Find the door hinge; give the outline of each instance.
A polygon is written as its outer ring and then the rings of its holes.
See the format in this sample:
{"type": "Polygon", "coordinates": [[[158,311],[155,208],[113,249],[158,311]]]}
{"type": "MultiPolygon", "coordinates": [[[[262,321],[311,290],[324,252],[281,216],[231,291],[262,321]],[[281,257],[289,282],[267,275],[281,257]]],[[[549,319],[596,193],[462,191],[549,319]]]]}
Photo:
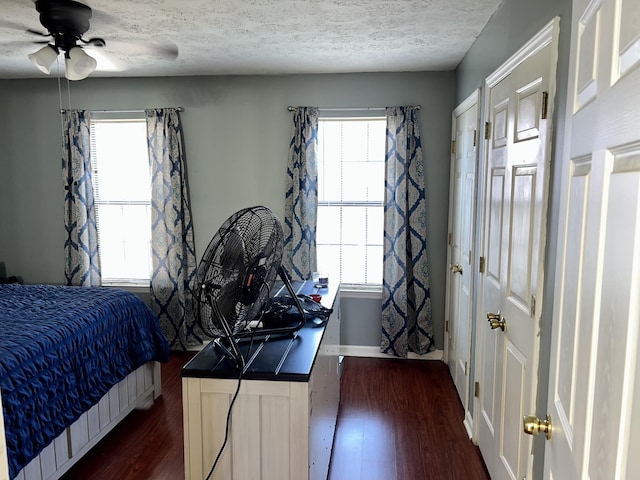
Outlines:
{"type": "Polygon", "coordinates": [[[531,318],[535,318],[536,312],[536,297],[535,295],[531,295],[530,314],[531,318]]]}
{"type": "Polygon", "coordinates": [[[453,232],[450,232],[448,235],[448,244],[451,246],[455,245],[454,244],[454,236],[453,232]]]}
{"type": "Polygon", "coordinates": [[[452,140],[451,143],[451,154],[455,155],[456,153],[456,140],[452,140]]]}
{"type": "Polygon", "coordinates": [[[482,255],[479,259],[479,273],[485,273],[485,257],[483,256],[482,255]]]}
{"type": "Polygon", "coordinates": [[[467,376],[467,368],[468,366],[466,361],[465,360],[464,367],[464,375],[467,376]]]}
{"type": "Polygon", "coordinates": [[[542,93],[542,97],[541,118],[543,119],[547,119],[548,113],[548,92],[544,91],[542,93]]]}
{"type": "Polygon", "coordinates": [[[487,140],[491,138],[491,123],[489,122],[485,122],[485,127],[484,138],[487,140]]]}
{"type": "Polygon", "coordinates": [[[480,394],[480,386],[479,382],[475,382],[474,387],[474,396],[475,398],[479,398],[480,394]]]}
{"type": "Polygon", "coordinates": [[[477,145],[477,131],[475,128],[473,131],[473,146],[476,147],[477,145]]]}
{"type": "Polygon", "coordinates": [[[445,332],[449,333],[449,320],[446,320],[445,323],[445,332]]]}

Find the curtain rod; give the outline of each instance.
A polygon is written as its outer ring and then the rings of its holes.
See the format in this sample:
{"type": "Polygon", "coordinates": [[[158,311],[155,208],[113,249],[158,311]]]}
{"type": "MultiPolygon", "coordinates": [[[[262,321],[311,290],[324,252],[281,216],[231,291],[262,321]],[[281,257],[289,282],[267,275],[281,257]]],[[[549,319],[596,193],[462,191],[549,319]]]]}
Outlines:
{"type": "MultiPolygon", "coordinates": [[[[385,110],[387,107],[340,107],[331,108],[329,107],[321,107],[317,109],[320,111],[361,111],[365,110],[372,111],[376,111],[385,110]]],[[[288,106],[287,109],[289,111],[293,111],[298,107],[288,106]]],[[[420,105],[416,105],[415,108],[419,110],[421,107],[420,105]]]]}
{"type": "MultiPolygon", "coordinates": [[[[92,112],[118,113],[141,113],[145,112],[145,109],[133,110],[109,110],[105,109],[103,110],[89,110],[92,112]]],[[[184,112],[184,108],[179,106],[180,107],[175,107],[178,112],[184,112]]],[[[68,111],[68,109],[60,109],[60,113],[64,113],[68,111]]]]}

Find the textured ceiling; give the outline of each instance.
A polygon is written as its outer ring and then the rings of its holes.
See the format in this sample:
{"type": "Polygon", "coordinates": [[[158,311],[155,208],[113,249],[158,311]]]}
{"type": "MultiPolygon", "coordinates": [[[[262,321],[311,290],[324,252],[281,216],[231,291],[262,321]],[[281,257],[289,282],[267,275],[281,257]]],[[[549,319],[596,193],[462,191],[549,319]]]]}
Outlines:
{"type": "MultiPolygon", "coordinates": [[[[163,0],[93,0],[85,2],[95,10],[86,38],[103,37],[108,44],[99,51],[115,65],[109,66],[98,57],[98,70],[91,76],[154,76],[177,75],[267,74],[451,70],[455,68],[502,0],[163,0]],[[165,41],[175,42],[179,50],[178,58],[172,61],[150,54],[146,46],[165,41]]],[[[40,47],[32,42],[43,39],[24,29],[43,30],[32,0],[0,0],[0,78],[45,77],[26,58],[40,47]]]]}

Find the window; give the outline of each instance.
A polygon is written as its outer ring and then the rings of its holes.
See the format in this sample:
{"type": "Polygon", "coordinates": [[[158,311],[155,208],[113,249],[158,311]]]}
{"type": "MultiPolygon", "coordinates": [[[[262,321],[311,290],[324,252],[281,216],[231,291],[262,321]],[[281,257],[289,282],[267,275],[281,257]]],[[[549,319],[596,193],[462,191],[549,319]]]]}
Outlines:
{"type": "Polygon", "coordinates": [[[151,266],[151,186],[149,161],[146,137],[146,119],[142,118],[97,119],[91,118],[91,155],[94,195],[96,210],[102,279],[103,285],[149,285],[151,266]]]}
{"type": "Polygon", "coordinates": [[[370,118],[319,118],[318,197],[317,244],[318,270],[329,274],[331,279],[337,279],[344,284],[382,284],[384,205],[384,170],[386,119],[382,117],[370,118]]]}

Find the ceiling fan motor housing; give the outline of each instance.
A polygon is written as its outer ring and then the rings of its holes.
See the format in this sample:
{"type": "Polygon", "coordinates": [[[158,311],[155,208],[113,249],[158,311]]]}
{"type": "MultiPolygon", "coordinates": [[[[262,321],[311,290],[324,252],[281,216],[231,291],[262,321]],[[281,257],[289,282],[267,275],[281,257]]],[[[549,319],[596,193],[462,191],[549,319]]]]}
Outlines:
{"type": "Polygon", "coordinates": [[[36,8],[40,15],[40,22],[48,31],[54,39],[56,48],[65,52],[76,46],[78,40],[80,40],[83,34],[89,30],[92,11],[90,7],[81,3],[71,0],[37,0],[35,4],[36,8]]]}

